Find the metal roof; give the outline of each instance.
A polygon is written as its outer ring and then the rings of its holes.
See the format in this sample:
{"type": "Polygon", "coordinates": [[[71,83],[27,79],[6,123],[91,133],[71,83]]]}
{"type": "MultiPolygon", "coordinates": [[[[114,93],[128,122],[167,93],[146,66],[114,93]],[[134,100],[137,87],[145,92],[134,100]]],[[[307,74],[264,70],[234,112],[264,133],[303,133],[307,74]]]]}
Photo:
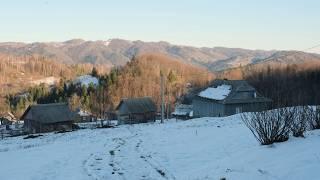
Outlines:
{"type": "Polygon", "coordinates": [[[116,110],[117,110],[121,107],[119,106],[125,105],[127,108],[128,114],[133,113],[139,113],[152,112],[156,112],[157,109],[155,104],[150,97],[140,97],[138,98],[122,99],[118,106],[117,106],[116,110]]]}
{"type": "MultiPolygon", "coordinates": [[[[255,88],[250,85],[247,81],[243,80],[222,80],[218,79],[213,82],[212,87],[215,87],[223,85],[223,84],[232,86],[231,91],[227,97],[225,99],[221,100],[212,100],[223,104],[227,104],[246,103],[267,103],[272,102],[272,100],[268,98],[261,96],[258,92],[257,93],[255,88]],[[245,92],[251,93],[255,93],[255,96],[247,96],[249,95],[245,92]]],[[[198,98],[204,98],[199,96],[198,96],[198,98]]],[[[209,100],[211,99],[206,99],[209,100]]]]}
{"type": "Polygon", "coordinates": [[[68,104],[64,103],[53,103],[51,104],[42,104],[30,105],[26,110],[22,116],[21,119],[26,120],[32,120],[46,124],[53,123],[69,121],[72,121],[73,115],[73,114],[68,106],[68,104]]]}

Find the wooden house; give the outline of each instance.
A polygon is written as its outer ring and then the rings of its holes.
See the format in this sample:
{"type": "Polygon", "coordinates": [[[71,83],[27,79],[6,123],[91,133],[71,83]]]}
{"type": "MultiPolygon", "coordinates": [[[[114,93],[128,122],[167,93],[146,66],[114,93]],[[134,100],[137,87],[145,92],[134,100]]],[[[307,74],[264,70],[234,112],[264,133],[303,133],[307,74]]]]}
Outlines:
{"type": "Polygon", "coordinates": [[[202,91],[194,97],[193,102],[192,100],[194,117],[212,117],[227,116],[243,112],[254,112],[261,111],[269,109],[271,104],[272,100],[264,97],[259,94],[256,89],[243,80],[215,80],[212,85],[212,86],[202,91]]]}
{"type": "Polygon", "coordinates": [[[56,131],[65,131],[72,130],[74,114],[69,108],[67,103],[53,103],[51,104],[44,104],[30,105],[26,110],[20,119],[24,120],[24,130],[28,133],[40,133],[56,131]]]}
{"type": "Polygon", "coordinates": [[[152,121],[155,121],[157,108],[155,104],[150,97],[140,97],[142,98],[137,98],[123,99],[119,104],[116,109],[118,124],[127,124],[144,123],[152,121]]]}

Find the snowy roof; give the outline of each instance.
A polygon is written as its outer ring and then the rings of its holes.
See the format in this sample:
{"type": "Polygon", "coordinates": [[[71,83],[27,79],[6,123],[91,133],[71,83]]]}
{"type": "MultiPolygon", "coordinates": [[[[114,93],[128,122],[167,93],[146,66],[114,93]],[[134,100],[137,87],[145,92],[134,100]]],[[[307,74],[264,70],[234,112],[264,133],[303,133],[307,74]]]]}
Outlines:
{"type": "Polygon", "coordinates": [[[77,77],[74,81],[74,84],[80,84],[85,86],[89,86],[91,83],[96,86],[99,84],[99,80],[97,78],[90,75],[85,75],[77,77]]]}
{"type": "Polygon", "coordinates": [[[190,105],[182,104],[178,104],[178,106],[177,104],[173,113],[172,111],[172,115],[182,116],[185,115],[189,115],[192,110],[192,107],[194,106],[190,105]]]}
{"type": "Polygon", "coordinates": [[[220,101],[221,99],[221,103],[226,104],[248,103],[268,103],[272,102],[272,100],[264,97],[257,93],[254,87],[251,86],[247,81],[243,80],[220,80],[218,79],[213,82],[211,87],[201,92],[198,96],[199,97],[216,101],[220,101]]]}
{"type": "Polygon", "coordinates": [[[223,100],[228,96],[231,91],[231,85],[227,85],[223,84],[216,87],[210,87],[203,91],[199,93],[199,96],[202,97],[215,100],[223,100]]]}

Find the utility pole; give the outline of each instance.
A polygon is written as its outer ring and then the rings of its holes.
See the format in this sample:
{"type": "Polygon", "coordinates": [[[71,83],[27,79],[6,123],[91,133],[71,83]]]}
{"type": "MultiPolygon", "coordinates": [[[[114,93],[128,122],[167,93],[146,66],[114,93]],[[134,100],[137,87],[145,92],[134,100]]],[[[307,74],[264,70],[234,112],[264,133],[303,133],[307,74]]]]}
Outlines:
{"type": "Polygon", "coordinates": [[[164,79],[163,74],[160,70],[160,75],[161,85],[160,89],[161,93],[161,123],[163,123],[164,117],[164,79]]]}
{"type": "Polygon", "coordinates": [[[167,92],[167,101],[166,106],[167,104],[166,108],[166,112],[167,110],[166,115],[166,120],[170,119],[169,118],[170,106],[170,84],[168,83],[166,84],[169,84],[167,88],[168,89],[167,92]]]}

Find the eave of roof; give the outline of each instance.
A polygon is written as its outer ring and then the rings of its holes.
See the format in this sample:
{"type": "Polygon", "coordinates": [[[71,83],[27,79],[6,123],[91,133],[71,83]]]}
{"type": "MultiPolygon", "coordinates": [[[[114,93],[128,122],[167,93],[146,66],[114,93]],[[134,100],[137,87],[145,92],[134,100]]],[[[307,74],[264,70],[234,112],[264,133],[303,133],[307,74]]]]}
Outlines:
{"type": "Polygon", "coordinates": [[[73,114],[66,103],[53,103],[49,104],[44,104],[30,105],[23,114],[20,119],[22,119],[26,120],[28,116],[30,112],[32,116],[32,119],[28,119],[35,121],[40,122],[44,124],[54,123],[61,122],[65,122],[72,121],[73,114]]]}
{"type": "Polygon", "coordinates": [[[272,102],[272,100],[268,98],[262,97],[246,99],[237,99],[221,100],[214,100],[212,99],[199,96],[197,96],[198,98],[208,100],[206,101],[210,101],[222,104],[232,104],[249,103],[268,103],[272,102]]]}
{"type": "Polygon", "coordinates": [[[128,109],[128,113],[134,113],[138,114],[140,113],[155,112],[156,110],[156,106],[152,100],[151,97],[140,97],[140,98],[122,99],[118,106],[117,106],[116,110],[119,110],[120,106],[124,104],[126,105],[128,109]]]}

